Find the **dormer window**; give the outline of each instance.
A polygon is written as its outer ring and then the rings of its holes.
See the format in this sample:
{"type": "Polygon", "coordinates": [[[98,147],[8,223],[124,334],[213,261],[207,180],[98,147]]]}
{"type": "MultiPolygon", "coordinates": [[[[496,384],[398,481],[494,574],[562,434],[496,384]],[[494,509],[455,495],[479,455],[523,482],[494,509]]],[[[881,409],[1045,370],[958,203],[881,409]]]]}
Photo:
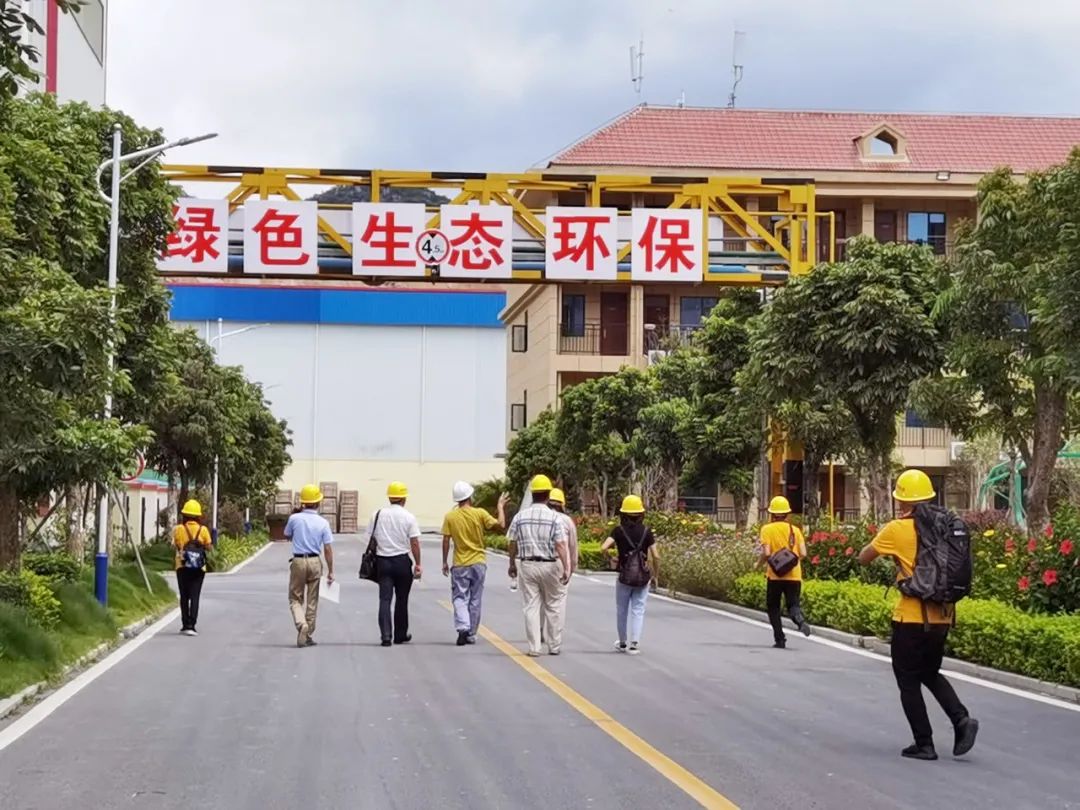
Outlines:
{"type": "Polygon", "coordinates": [[[906,140],[903,134],[888,125],[883,123],[858,137],[856,141],[862,159],[869,161],[906,161],[906,140]]]}

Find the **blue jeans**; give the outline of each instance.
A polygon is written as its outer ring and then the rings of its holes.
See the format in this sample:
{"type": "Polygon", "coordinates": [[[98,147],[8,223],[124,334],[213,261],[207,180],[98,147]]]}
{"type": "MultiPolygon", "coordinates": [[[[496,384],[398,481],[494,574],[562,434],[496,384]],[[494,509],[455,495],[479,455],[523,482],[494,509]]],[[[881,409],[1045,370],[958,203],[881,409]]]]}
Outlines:
{"type": "Polygon", "coordinates": [[[618,637],[620,642],[639,643],[644,621],[646,602],[649,591],[649,586],[633,587],[616,582],[616,613],[618,637]],[[628,635],[628,617],[629,619],[629,638],[628,635]]]}
{"type": "Polygon", "coordinates": [[[467,566],[451,567],[451,586],[455,628],[459,632],[468,632],[471,637],[475,637],[480,624],[482,596],[486,577],[486,564],[479,563],[467,566]]]}

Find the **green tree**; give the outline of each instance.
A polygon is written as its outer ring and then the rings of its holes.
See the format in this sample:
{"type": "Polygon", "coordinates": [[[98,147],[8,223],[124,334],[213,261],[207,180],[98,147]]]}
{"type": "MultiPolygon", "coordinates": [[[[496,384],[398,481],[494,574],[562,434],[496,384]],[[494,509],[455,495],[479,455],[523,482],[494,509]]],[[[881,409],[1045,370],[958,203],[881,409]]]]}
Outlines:
{"type": "Polygon", "coordinates": [[[221,499],[228,498],[243,506],[262,509],[270,500],[277,485],[291,460],[288,450],[291,444],[291,434],[285,421],[274,417],[260,385],[247,381],[240,369],[233,367],[219,367],[222,378],[222,392],[229,403],[228,414],[230,425],[225,446],[221,450],[219,462],[219,487],[221,499]]]}
{"type": "Polygon", "coordinates": [[[912,383],[941,367],[941,340],[932,314],[940,275],[938,264],[928,249],[911,245],[881,244],[862,237],[849,242],[847,262],[823,265],[779,290],[765,312],[755,336],[754,351],[762,379],[777,399],[806,403],[838,403],[851,417],[856,442],[849,459],[862,458],[873,512],[878,516],[890,513],[891,456],[896,440],[896,419],[908,402],[912,383]]]}
{"type": "Polygon", "coordinates": [[[556,432],[557,420],[554,411],[544,409],[536,419],[521,430],[509,441],[506,463],[506,480],[509,491],[515,499],[519,499],[533,476],[540,473],[558,477],[560,459],[560,443],[556,432]]]}
{"type": "Polygon", "coordinates": [[[945,418],[952,428],[966,438],[997,434],[1027,465],[1026,513],[1030,527],[1040,531],[1049,520],[1048,501],[1057,454],[1071,430],[1070,405],[1080,393],[1080,148],[1062,164],[1019,181],[1005,168],[984,177],[978,190],[979,221],[961,226],[950,267],[950,284],[940,298],[938,314],[948,340],[943,373],[918,391],[924,409],[945,418]]]}

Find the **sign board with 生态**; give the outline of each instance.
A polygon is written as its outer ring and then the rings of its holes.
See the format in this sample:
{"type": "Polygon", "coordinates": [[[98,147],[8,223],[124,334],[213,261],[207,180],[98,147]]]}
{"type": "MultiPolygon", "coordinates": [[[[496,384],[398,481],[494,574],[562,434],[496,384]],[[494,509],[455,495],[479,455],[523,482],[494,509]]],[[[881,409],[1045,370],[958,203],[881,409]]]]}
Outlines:
{"type": "Polygon", "coordinates": [[[425,210],[423,205],[408,203],[353,203],[353,275],[401,277],[424,277],[425,266],[418,257],[415,248],[418,237],[425,228],[425,210]]]}
{"type": "Polygon", "coordinates": [[[228,270],[229,202],[223,199],[205,199],[181,198],[173,204],[174,231],[167,236],[166,247],[157,263],[158,268],[164,271],[224,273],[228,270]]]}
{"type": "Polygon", "coordinates": [[[702,211],[694,209],[633,209],[632,218],[631,279],[635,282],[659,281],[696,283],[702,281],[705,267],[702,211]]]}
{"type": "Polygon", "coordinates": [[[512,243],[513,209],[508,206],[494,204],[482,205],[459,205],[449,204],[441,206],[440,219],[442,233],[446,235],[449,243],[449,254],[440,266],[440,277],[459,279],[512,279],[512,243]]]}
{"type": "Polygon", "coordinates": [[[546,208],[545,277],[552,280],[574,280],[617,281],[618,225],[618,210],[612,208],[563,207],[555,206],[546,208]]]}
{"type": "Polygon", "coordinates": [[[249,200],[244,205],[244,272],[270,274],[305,274],[314,275],[318,273],[318,255],[317,202],[311,201],[264,200],[249,200]]]}
{"type": "Polygon", "coordinates": [[[421,233],[416,242],[416,253],[425,266],[439,266],[450,253],[450,243],[446,235],[441,231],[429,228],[421,233]]]}

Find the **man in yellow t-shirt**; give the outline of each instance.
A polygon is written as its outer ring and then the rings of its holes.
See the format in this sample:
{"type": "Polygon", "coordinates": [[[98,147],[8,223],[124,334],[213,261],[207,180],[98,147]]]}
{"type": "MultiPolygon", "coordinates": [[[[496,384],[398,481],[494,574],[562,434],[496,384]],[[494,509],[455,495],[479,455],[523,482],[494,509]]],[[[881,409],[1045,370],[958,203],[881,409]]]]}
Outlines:
{"type": "Polygon", "coordinates": [[[810,636],[811,630],[802,612],[800,604],[802,574],[801,559],[806,556],[805,540],[800,528],[790,522],[791,507],[788,500],[781,495],[772,499],[769,505],[770,521],[761,528],[759,565],[765,565],[767,581],[766,600],[767,611],[774,635],[774,648],[785,649],[786,640],[781,621],[781,598],[786,604],[788,615],[804,635],[810,636]],[[797,559],[794,567],[782,574],[777,574],[768,561],[774,554],[784,548],[792,550],[797,559]]]}
{"type": "Polygon", "coordinates": [[[501,495],[498,502],[498,521],[485,510],[473,506],[471,500],[475,490],[466,482],[460,481],[453,486],[453,497],[457,506],[445,516],[442,529],[443,539],[443,575],[451,577],[451,590],[455,627],[458,633],[457,646],[474,645],[480,621],[482,596],[486,575],[485,534],[490,531],[505,531],[505,509],[507,495],[501,495]],[[451,541],[454,547],[453,566],[449,566],[448,559],[451,541]]]}
{"type": "MultiPolygon", "coordinates": [[[[902,757],[924,760],[937,760],[932,731],[921,687],[927,687],[952,721],[955,733],[953,756],[961,756],[973,747],[978,729],[978,721],[971,717],[949,682],[940,672],[948,631],[952,624],[955,607],[923,601],[913,596],[903,594],[894,610],[891,647],[892,666],[901,697],[902,707],[914,735],[914,744],[902,750],[902,757]]],[[[883,526],[871,542],[860,552],[859,561],[867,565],[880,556],[891,557],[897,566],[897,582],[911,577],[917,561],[918,541],[914,517],[917,504],[930,502],[936,497],[932,483],[923,471],[911,469],[899,475],[893,495],[898,504],[899,517],[883,526]]]]}

